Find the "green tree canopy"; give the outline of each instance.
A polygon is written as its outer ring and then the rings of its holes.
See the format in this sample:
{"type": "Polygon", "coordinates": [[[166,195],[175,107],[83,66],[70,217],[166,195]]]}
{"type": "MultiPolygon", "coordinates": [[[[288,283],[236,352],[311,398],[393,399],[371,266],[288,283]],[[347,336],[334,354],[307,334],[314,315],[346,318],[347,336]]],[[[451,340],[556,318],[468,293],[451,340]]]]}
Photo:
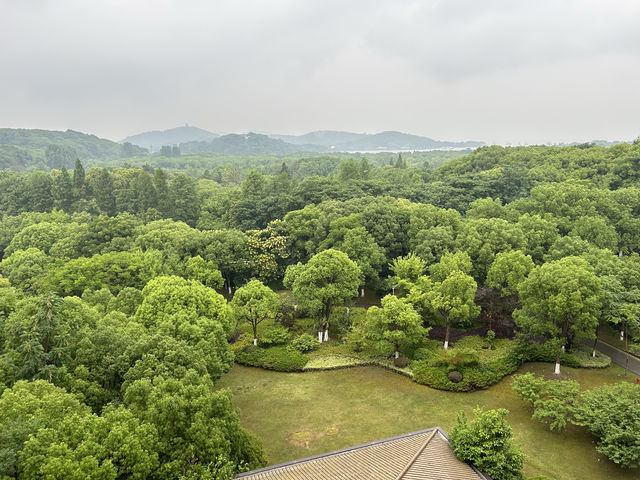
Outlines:
{"type": "Polygon", "coordinates": [[[520,447],[512,442],[513,433],[505,418],[509,412],[505,409],[483,411],[477,408],[474,412],[475,418],[468,423],[464,411],[459,414],[458,419],[449,436],[450,442],[456,455],[462,460],[472,464],[481,471],[496,479],[505,480],[521,480],[525,477],[522,472],[525,456],[520,447]]]}
{"type": "Polygon", "coordinates": [[[333,249],[329,249],[314,255],[305,266],[300,263],[291,266],[287,269],[284,281],[285,286],[291,289],[294,297],[300,306],[315,317],[320,323],[319,340],[321,336],[321,331],[324,326],[325,340],[328,339],[328,331],[330,314],[333,306],[338,305],[353,297],[357,296],[361,275],[361,269],[344,253],[333,249]]]}
{"type": "Polygon", "coordinates": [[[406,354],[408,350],[421,345],[427,339],[428,329],[423,327],[421,317],[410,304],[393,295],[387,295],[381,300],[382,309],[372,305],[367,311],[365,330],[368,337],[376,342],[382,353],[387,354],[394,352],[397,359],[400,353],[406,354]]]}
{"type": "Polygon", "coordinates": [[[252,280],[236,291],[230,305],[234,315],[238,321],[247,321],[251,326],[253,331],[254,345],[257,345],[257,329],[259,324],[266,320],[274,320],[279,311],[280,303],[278,295],[258,280],[252,280]]]}
{"type": "MultiPolygon", "coordinates": [[[[589,338],[593,338],[598,322],[602,301],[601,283],[591,267],[586,261],[578,257],[567,257],[558,261],[550,262],[532,270],[527,279],[520,283],[518,291],[523,308],[514,311],[514,319],[519,327],[528,332],[538,335],[548,335],[559,338],[566,345],[570,346],[574,336],[589,338]]],[[[559,373],[560,350],[556,362],[556,373],[559,373]]]]}

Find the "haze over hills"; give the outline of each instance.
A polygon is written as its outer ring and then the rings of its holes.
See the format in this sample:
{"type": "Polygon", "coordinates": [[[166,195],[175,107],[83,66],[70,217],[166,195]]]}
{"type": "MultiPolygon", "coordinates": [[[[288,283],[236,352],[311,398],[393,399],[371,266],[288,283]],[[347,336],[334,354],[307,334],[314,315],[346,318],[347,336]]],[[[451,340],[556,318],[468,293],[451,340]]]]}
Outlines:
{"type": "Polygon", "coordinates": [[[305,145],[299,144],[295,145],[267,135],[250,132],[246,134],[230,134],[221,136],[207,142],[203,141],[188,142],[180,144],[180,149],[182,153],[200,153],[243,154],[289,154],[303,151],[312,152],[325,152],[327,148],[315,145],[305,145]]]}
{"type": "Polygon", "coordinates": [[[186,125],[162,131],[157,130],[145,132],[136,135],[130,136],[120,141],[120,143],[129,142],[140,147],[147,148],[151,151],[159,151],[162,146],[169,145],[177,145],[188,142],[206,142],[218,137],[220,135],[192,126],[186,125]]]}
{"type": "Polygon", "coordinates": [[[373,134],[326,130],[312,132],[302,135],[257,134],[252,132],[245,134],[233,134],[220,136],[214,133],[192,126],[184,126],[162,131],[151,131],[128,137],[120,142],[126,141],[157,152],[164,145],[180,145],[183,153],[213,152],[218,153],[266,153],[281,154],[305,151],[325,152],[330,151],[373,151],[420,150],[458,148],[473,148],[484,145],[484,142],[471,141],[459,142],[438,141],[430,138],[393,131],[387,131],[373,134]]]}
{"type": "Polygon", "coordinates": [[[44,169],[67,167],[73,167],[76,159],[85,160],[90,159],[99,160],[123,158],[147,154],[147,150],[128,143],[121,144],[89,134],[71,130],[61,131],[33,129],[20,129],[0,128],[0,169],[8,168],[22,170],[29,168],[44,169]]]}
{"type": "Polygon", "coordinates": [[[395,131],[386,131],[375,134],[345,132],[327,130],[329,131],[314,131],[301,136],[281,135],[271,135],[271,137],[280,139],[292,144],[317,145],[334,151],[407,150],[420,150],[454,148],[474,148],[484,145],[484,142],[472,141],[456,142],[438,141],[428,137],[413,135],[395,131]]]}

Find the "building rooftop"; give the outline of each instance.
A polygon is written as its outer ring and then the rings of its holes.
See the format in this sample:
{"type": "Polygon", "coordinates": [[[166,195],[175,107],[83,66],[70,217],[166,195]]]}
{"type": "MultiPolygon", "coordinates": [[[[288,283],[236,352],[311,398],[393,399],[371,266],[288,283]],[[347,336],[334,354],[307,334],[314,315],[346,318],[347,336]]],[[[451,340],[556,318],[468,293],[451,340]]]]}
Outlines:
{"type": "Polygon", "coordinates": [[[480,472],[458,459],[451,448],[446,435],[439,427],[429,429],[365,444],[240,474],[235,478],[245,480],[487,480],[480,472]]]}

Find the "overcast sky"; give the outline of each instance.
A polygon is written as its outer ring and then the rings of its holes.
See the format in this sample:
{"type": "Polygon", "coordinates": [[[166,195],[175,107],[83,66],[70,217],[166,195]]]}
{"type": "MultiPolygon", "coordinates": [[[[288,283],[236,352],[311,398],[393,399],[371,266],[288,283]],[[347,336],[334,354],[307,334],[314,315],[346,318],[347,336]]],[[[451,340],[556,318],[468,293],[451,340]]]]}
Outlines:
{"type": "Polygon", "coordinates": [[[248,132],[299,134],[313,130],[330,129],[372,133],[385,130],[398,130],[444,140],[483,140],[490,143],[531,143],[609,139],[632,140],[640,135],[640,1],[634,0],[441,0],[406,1],[402,0],[254,0],[0,0],[0,127],[75,129],[115,140],[147,130],[171,128],[186,123],[217,132],[248,132]]]}

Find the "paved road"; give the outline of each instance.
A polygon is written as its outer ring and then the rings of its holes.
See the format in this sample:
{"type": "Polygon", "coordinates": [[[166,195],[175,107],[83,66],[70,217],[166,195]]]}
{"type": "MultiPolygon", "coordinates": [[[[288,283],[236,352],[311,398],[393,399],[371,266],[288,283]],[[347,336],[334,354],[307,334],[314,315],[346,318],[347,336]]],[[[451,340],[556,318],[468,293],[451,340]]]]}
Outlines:
{"type": "MultiPolygon", "coordinates": [[[[640,375],[640,359],[621,350],[599,339],[597,345],[597,350],[611,357],[612,362],[625,368],[637,375],[640,375]]],[[[584,340],[585,345],[593,346],[593,340],[584,340]]]]}

